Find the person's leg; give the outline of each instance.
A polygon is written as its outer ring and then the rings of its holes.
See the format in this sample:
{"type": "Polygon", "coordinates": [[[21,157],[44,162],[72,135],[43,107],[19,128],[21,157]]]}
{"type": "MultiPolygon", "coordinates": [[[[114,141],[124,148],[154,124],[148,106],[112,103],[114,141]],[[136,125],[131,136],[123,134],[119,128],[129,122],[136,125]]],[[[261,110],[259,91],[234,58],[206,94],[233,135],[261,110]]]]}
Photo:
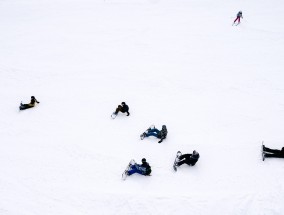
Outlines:
{"type": "Polygon", "coordinates": [[[185,162],[186,164],[186,160],[184,160],[186,159],[182,160],[176,163],[177,166],[180,166],[184,164],[185,162]]]}
{"type": "Polygon", "coordinates": [[[158,129],[154,128],[149,130],[148,130],[146,134],[146,137],[151,136],[153,136],[158,137],[158,133],[160,132],[158,129]]]}
{"type": "Polygon", "coordinates": [[[144,175],[145,169],[145,168],[138,165],[139,164],[136,164],[132,165],[130,170],[128,171],[128,175],[133,175],[131,174],[137,173],[143,175],[144,175]]]}
{"type": "Polygon", "coordinates": [[[150,130],[152,130],[152,131],[157,133],[157,134],[161,131],[156,128],[154,128],[150,130]]]}
{"type": "Polygon", "coordinates": [[[263,150],[264,152],[277,153],[275,154],[280,153],[282,152],[280,150],[272,149],[265,147],[263,147],[263,150]]]}
{"type": "Polygon", "coordinates": [[[265,157],[269,157],[278,158],[284,158],[284,155],[280,154],[269,154],[265,153],[265,157]]]}
{"type": "Polygon", "coordinates": [[[238,17],[236,17],[236,20],[235,18],[234,23],[238,20],[238,17]]]}
{"type": "Polygon", "coordinates": [[[180,156],[179,157],[180,160],[185,159],[189,159],[192,154],[184,154],[180,156]]]}
{"type": "Polygon", "coordinates": [[[131,165],[130,168],[130,170],[128,170],[128,175],[133,175],[131,174],[137,173],[137,169],[136,165],[131,165]]]}
{"type": "Polygon", "coordinates": [[[122,112],[122,109],[120,105],[116,108],[115,114],[118,114],[119,111],[122,112]]]}
{"type": "Polygon", "coordinates": [[[146,168],[141,166],[137,164],[136,166],[137,170],[137,173],[143,175],[145,175],[146,171],[146,168]]]}
{"type": "Polygon", "coordinates": [[[177,166],[179,166],[185,163],[187,163],[191,155],[192,154],[184,154],[180,156],[179,157],[178,159],[180,160],[177,162],[177,166]]]}
{"type": "Polygon", "coordinates": [[[148,132],[147,134],[146,132],[146,137],[153,136],[158,137],[157,133],[153,132],[148,132]]]}
{"type": "Polygon", "coordinates": [[[29,104],[22,104],[21,106],[21,110],[23,110],[34,107],[35,106],[33,106],[29,104]]]}

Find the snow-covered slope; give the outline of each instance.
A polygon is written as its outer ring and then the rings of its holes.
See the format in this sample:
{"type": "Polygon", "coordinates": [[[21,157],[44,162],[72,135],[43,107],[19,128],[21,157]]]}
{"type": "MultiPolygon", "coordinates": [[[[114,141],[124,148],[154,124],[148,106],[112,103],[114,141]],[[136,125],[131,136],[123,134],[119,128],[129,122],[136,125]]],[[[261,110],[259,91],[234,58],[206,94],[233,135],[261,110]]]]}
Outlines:
{"type": "Polygon", "coordinates": [[[278,0],[262,1],[153,0],[0,0],[0,98],[1,102],[0,121],[0,215],[39,215],[140,214],[247,214],[251,215],[268,214],[284,214],[284,160],[274,159],[261,160],[260,149],[262,139],[268,147],[279,148],[284,146],[284,100],[283,49],[284,23],[283,2],[278,0]],[[138,162],[145,156],[153,169],[151,177],[133,175],[122,182],[121,174],[132,157],[138,162]],[[181,166],[175,174],[171,168],[177,150],[190,154],[195,148],[200,154],[200,160],[195,167],[181,166]],[[168,137],[161,145],[153,138],[139,139],[139,135],[153,123],[159,129],[164,123],[168,128],[168,137]],[[130,106],[131,117],[120,115],[113,121],[109,116],[122,100],[130,106]],[[41,102],[36,108],[18,112],[18,106],[21,101],[27,104],[32,94],[41,102]],[[244,18],[239,26],[231,26],[238,10],[242,10],[244,18]]]}

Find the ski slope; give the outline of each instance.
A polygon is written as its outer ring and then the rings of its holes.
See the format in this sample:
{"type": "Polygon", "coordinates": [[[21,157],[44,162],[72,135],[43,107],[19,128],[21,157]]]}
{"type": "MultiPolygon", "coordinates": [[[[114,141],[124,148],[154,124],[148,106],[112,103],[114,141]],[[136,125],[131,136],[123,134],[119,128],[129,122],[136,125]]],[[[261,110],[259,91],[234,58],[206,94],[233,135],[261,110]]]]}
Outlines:
{"type": "Polygon", "coordinates": [[[282,148],[284,144],[284,89],[283,85],[284,3],[279,0],[265,1],[181,0],[0,0],[0,97],[1,101],[0,122],[0,215],[92,215],[97,214],[134,215],[147,214],[160,215],[185,214],[282,215],[284,210],[284,160],[274,159],[261,160],[261,141],[269,148],[282,148]],[[152,177],[133,175],[122,182],[121,175],[131,158],[139,162],[144,156],[152,167],[152,177]],[[172,166],[176,152],[191,153],[195,148],[201,157],[195,167],[182,166],[174,173],[172,166]],[[153,124],[160,129],[163,124],[168,125],[168,138],[160,144],[156,138],[145,138],[142,142],[138,136],[153,124]],[[130,117],[118,115],[114,121],[109,116],[123,100],[130,106],[130,117]],[[32,94],[41,102],[34,108],[19,112],[18,107],[21,101],[28,103],[32,94]],[[239,26],[231,26],[239,9],[244,12],[239,26]]]}

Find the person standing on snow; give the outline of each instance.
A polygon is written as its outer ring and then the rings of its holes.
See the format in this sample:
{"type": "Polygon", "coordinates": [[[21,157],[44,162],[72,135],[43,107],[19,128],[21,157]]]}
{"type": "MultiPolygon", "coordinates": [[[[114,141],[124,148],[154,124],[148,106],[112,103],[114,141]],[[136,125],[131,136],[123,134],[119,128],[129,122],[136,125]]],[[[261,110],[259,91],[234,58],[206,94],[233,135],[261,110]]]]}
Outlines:
{"type": "Polygon", "coordinates": [[[233,23],[234,25],[236,21],[238,21],[237,25],[240,24],[240,18],[243,18],[242,13],[242,11],[239,11],[236,18],[233,23]]]}

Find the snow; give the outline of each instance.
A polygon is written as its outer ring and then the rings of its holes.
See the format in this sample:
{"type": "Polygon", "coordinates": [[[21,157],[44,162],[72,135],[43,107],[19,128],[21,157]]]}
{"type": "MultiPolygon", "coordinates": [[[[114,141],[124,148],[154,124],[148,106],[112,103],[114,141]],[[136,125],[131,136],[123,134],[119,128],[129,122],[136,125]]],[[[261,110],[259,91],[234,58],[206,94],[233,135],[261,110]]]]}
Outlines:
{"type": "Polygon", "coordinates": [[[225,214],[274,215],[283,214],[284,190],[284,160],[274,159],[261,160],[261,141],[269,148],[283,148],[284,130],[283,48],[284,36],[283,2],[278,0],[227,1],[223,0],[56,0],[0,0],[0,98],[2,102],[0,114],[0,215],[28,215],[151,214],[225,214]],[[122,182],[121,175],[131,158],[139,162],[144,156],[152,167],[152,177],[133,175],[122,182]],[[182,166],[174,173],[172,166],[176,152],[191,153],[195,148],[200,154],[200,159],[194,167],[182,166]],[[159,145],[157,139],[151,137],[140,140],[139,135],[153,123],[160,129],[163,124],[167,125],[169,134],[165,141],[159,145]],[[130,118],[119,114],[115,120],[110,119],[111,113],[124,100],[130,107],[130,118]],[[19,102],[28,103],[33,94],[41,103],[34,108],[19,112],[19,102]],[[237,27],[231,25],[239,9],[243,11],[244,18],[237,27]]]}

